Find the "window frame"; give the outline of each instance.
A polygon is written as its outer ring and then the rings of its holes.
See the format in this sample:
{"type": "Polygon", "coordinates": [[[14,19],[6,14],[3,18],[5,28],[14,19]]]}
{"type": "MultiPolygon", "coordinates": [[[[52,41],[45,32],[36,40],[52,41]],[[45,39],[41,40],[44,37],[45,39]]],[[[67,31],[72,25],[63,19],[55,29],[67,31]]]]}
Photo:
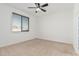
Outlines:
{"type": "Polygon", "coordinates": [[[12,16],[14,14],[20,16],[21,16],[21,32],[29,32],[29,17],[24,16],[20,14],[13,12],[12,11],[12,16]],[[27,30],[23,30],[22,27],[22,22],[23,24],[22,19],[22,17],[24,17],[28,19],[27,22],[28,20],[28,29],[27,30]]]}

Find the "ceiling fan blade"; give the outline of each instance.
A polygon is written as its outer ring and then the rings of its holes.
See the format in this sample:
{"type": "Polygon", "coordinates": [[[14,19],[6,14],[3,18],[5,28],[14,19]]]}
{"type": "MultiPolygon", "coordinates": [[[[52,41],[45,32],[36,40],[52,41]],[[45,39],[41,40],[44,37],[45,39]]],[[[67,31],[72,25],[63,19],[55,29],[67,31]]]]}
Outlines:
{"type": "Polygon", "coordinates": [[[36,7],[40,7],[40,3],[35,3],[36,7]]]}
{"type": "Polygon", "coordinates": [[[38,3],[38,7],[40,7],[40,3],[38,3]]]}
{"type": "Polygon", "coordinates": [[[35,3],[36,7],[38,7],[38,3],[35,3]]]}
{"type": "Polygon", "coordinates": [[[44,12],[46,12],[46,10],[39,8],[44,12]]]}
{"type": "Polygon", "coordinates": [[[40,7],[44,7],[48,6],[48,3],[45,4],[40,7]]]}
{"type": "Polygon", "coordinates": [[[36,7],[27,7],[30,8],[38,8],[36,7]]]}

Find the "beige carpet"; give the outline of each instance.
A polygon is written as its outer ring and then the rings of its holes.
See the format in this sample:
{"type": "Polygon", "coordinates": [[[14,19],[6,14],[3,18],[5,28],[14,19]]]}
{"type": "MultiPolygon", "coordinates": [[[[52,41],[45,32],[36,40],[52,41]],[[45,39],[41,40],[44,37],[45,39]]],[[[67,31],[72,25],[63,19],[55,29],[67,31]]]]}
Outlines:
{"type": "Polygon", "coordinates": [[[34,39],[32,40],[31,40],[17,44],[5,47],[1,48],[0,49],[0,55],[5,56],[71,56],[76,55],[74,52],[72,45],[68,44],[61,43],[52,41],[44,40],[38,39],[34,39]]]}

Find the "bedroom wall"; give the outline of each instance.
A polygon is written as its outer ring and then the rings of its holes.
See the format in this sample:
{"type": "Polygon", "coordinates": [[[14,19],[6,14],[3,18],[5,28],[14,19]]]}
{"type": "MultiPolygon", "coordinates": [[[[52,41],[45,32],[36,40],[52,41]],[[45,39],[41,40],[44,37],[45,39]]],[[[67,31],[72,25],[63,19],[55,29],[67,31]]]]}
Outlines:
{"type": "Polygon", "coordinates": [[[70,6],[68,10],[68,8],[62,9],[63,7],[60,8],[60,7],[52,12],[48,12],[43,14],[39,14],[39,12],[36,17],[26,13],[27,12],[23,12],[20,10],[6,6],[7,5],[0,4],[0,9],[1,7],[0,12],[0,25],[1,23],[0,28],[0,47],[5,46],[12,44],[17,43],[28,40],[36,38],[44,39],[54,41],[62,42],[67,43],[71,43],[72,45],[74,37],[73,34],[73,4],[70,9],[70,6]],[[15,33],[11,31],[11,18],[12,14],[10,13],[14,12],[30,17],[30,31],[28,32],[19,32],[15,33]],[[57,10],[60,9],[62,10],[57,10]]]}
{"type": "Polygon", "coordinates": [[[56,10],[55,10],[53,11],[54,8],[51,10],[54,12],[48,12],[44,14],[40,14],[42,15],[37,17],[38,18],[37,22],[39,27],[37,27],[38,31],[37,36],[38,34],[38,38],[43,39],[55,41],[60,42],[68,43],[72,44],[73,42],[74,37],[72,36],[74,35],[73,32],[73,3],[71,6],[69,5],[66,6],[65,4],[65,7],[63,3],[60,7],[60,3],[59,5],[56,10]]]}
{"type": "Polygon", "coordinates": [[[12,44],[24,41],[32,39],[36,38],[35,37],[35,18],[32,16],[24,12],[23,12],[20,10],[15,9],[2,4],[0,4],[0,47],[12,44]],[[28,16],[30,18],[29,21],[30,23],[29,28],[30,26],[29,32],[19,32],[15,33],[11,31],[11,22],[12,18],[11,20],[12,12],[14,12],[18,13],[22,15],[28,16]]]}

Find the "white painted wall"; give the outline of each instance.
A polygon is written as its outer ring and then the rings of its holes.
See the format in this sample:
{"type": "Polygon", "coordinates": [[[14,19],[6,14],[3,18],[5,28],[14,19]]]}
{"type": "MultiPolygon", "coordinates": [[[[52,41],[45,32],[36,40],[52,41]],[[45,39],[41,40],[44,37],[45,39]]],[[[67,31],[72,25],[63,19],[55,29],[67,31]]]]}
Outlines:
{"type": "Polygon", "coordinates": [[[57,8],[57,10],[56,8],[53,12],[49,12],[42,14],[37,14],[36,18],[28,14],[17,9],[6,6],[2,4],[0,4],[0,25],[1,23],[0,28],[0,47],[12,44],[19,42],[20,42],[36,38],[45,39],[55,41],[67,43],[73,43],[74,36],[72,35],[74,35],[73,32],[73,4],[71,7],[67,8],[68,4],[67,7],[65,4],[66,8],[59,7],[59,4],[57,8]],[[12,14],[10,13],[15,12],[29,17],[30,19],[29,18],[30,22],[30,26],[28,27],[30,27],[30,31],[28,32],[23,32],[13,33],[11,30],[11,18],[12,14]]]}
{"type": "Polygon", "coordinates": [[[33,17],[30,15],[26,13],[21,11],[7,6],[0,4],[0,47],[12,44],[19,42],[25,41],[28,40],[36,38],[35,37],[35,21],[34,17],[33,17]],[[13,12],[14,12],[18,13],[22,15],[28,16],[30,18],[29,21],[30,23],[29,28],[30,26],[29,32],[23,32],[13,33],[11,30],[11,23],[12,17],[11,19],[12,13],[13,12]]]}
{"type": "MultiPolygon", "coordinates": [[[[37,20],[38,26],[37,27],[38,31],[37,36],[38,34],[38,38],[43,39],[45,39],[55,41],[67,43],[71,43],[72,45],[73,41],[73,38],[74,40],[73,35],[74,35],[73,32],[73,5],[72,3],[71,8],[66,8],[64,7],[64,3],[63,5],[62,3],[63,7],[59,7],[61,6],[57,7],[57,9],[50,13],[46,13],[41,15],[42,16],[38,16],[38,22],[37,20]]],[[[65,5],[67,7],[69,6],[67,6],[65,5]]]]}

